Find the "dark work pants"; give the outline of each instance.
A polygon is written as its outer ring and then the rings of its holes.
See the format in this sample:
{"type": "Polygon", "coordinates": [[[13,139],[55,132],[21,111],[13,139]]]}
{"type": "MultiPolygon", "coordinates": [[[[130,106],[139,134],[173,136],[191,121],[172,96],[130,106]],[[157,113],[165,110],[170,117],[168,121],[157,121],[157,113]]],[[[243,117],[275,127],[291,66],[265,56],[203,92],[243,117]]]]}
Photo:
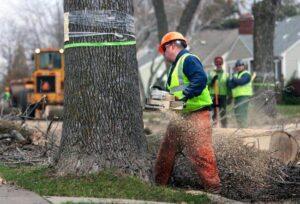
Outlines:
{"type": "Polygon", "coordinates": [[[234,109],[236,121],[239,128],[247,128],[248,126],[248,111],[249,101],[250,97],[248,96],[239,96],[234,98],[234,109]]]}
{"type": "MultiPolygon", "coordinates": [[[[217,122],[221,121],[221,124],[223,128],[226,128],[227,126],[226,108],[227,104],[227,98],[228,97],[219,95],[218,98],[218,111],[219,115],[218,116],[218,120],[217,122]]],[[[216,112],[216,108],[217,110],[215,98],[216,97],[212,96],[213,102],[213,113],[212,118],[215,123],[217,118],[216,112]]]]}

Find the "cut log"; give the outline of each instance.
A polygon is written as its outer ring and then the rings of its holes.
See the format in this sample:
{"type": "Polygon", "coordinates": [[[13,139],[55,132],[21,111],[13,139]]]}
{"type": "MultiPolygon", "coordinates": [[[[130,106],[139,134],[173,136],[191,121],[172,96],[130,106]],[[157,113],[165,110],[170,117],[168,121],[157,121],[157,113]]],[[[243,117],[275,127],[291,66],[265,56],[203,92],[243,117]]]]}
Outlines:
{"type": "Polygon", "coordinates": [[[277,131],[272,134],[270,144],[270,148],[271,156],[279,160],[285,164],[287,165],[291,165],[295,164],[297,158],[299,146],[298,143],[294,137],[286,132],[282,131],[277,131]]]}
{"type": "Polygon", "coordinates": [[[30,140],[32,133],[31,131],[27,129],[22,127],[21,125],[17,123],[12,121],[0,120],[0,135],[7,134],[11,136],[8,136],[19,141],[30,140]]]}

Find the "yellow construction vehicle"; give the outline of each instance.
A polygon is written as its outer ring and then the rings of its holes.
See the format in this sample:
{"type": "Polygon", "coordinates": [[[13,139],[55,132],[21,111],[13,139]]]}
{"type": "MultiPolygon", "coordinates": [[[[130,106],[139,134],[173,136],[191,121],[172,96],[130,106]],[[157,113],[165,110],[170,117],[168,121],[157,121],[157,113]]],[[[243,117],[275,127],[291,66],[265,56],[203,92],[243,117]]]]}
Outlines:
{"type": "Polygon", "coordinates": [[[64,94],[63,90],[64,88],[64,53],[63,49],[53,48],[41,48],[35,50],[33,56],[35,68],[30,78],[15,80],[11,80],[10,85],[13,105],[21,108],[24,115],[32,117],[41,110],[46,107],[55,106],[60,105],[58,106],[63,106],[64,94]]]}

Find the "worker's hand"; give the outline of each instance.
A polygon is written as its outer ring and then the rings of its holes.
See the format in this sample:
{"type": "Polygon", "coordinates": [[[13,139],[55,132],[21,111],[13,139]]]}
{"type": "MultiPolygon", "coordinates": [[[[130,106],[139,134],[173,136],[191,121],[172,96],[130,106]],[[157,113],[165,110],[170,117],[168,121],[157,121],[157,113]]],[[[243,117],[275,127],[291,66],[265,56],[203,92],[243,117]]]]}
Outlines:
{"type": "Polygon", "coordinates": [[[227,87],[230,89],[232,89],[236,87],[236,84],[231,80],[230,79],[227,83],[227,87]]]}
{"type": "Polygon", "coordinates": [[[235,84],[237,84],[237,83],[239,79],[234,77],[230,80],[235,84]]]}

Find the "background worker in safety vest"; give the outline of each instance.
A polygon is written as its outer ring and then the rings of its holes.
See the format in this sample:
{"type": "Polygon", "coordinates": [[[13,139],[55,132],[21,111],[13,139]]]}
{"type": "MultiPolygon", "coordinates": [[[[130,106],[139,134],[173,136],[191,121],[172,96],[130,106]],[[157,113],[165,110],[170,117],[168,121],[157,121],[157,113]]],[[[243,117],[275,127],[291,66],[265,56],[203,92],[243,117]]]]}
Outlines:
{"type": "Polygon", "coordinates": [[[214,121],[219,122],[215,120],[221,120],[222,127],[227,127],[226,109],[227,103],[227,97],[229,94],[228,88],[227,86],[229,78],[229,74],[223,69],[223,59],[221,56],[217,56],[214,60],[214,65],[215,63],[216,68],[210,72],[209,71],[208,78],[208,83],[209,91],[213,100],[213,115],[212,117],[214,121]],[[221,118],[218,118],[218,114],[219,114],[221,118]]]}
{"type": "Polygon", "coordinates": [[[207,76],[198,57],[189,53],[186,49],[187,45],[186,40],[181,33],[175,32],[169,32],[163,36],[159,47],[159,51],[172,65],[169,71],[166,87],[170,93],[180,100],[185,102],[186,106],[180,116],[171,120],[168,126],[166,133],[159,150],[157,160],[155,166],[155,182],[161,185],[167,185],[176,157],[176,153],[184,151],[187,155],[200,178],[206,190],[213,193],[217,193],[221,191],[221,186],[214,152],[212,144],[212,130],[209,109],[212,103],[207,84],[207,76]]]}
{"type": "Polygon", "coordinates": [[[235,64],[235,73],[234,73],[232,78],[229,82],[228,85],[232,90],[232,94],[234,101],[234,109],[236,120],[237,123],[239,128],[247,128],[248,126],[248,109],[250,98],[253,94],[251,76],[250,71],[249,73],[246,69],[245,71],[245,65],[243,61],[241,60],[237,60],[235,64]]]}
{"type": "Polygon", "coordinates": [[[0,99],[1,99],[0,102],[0,115],[2,115],[4,110],[5,109],[11,106],[11,96],[9,87],[5,87],[5,90],[3,94],[2,92],[0,99]]]}
{"type": "Polygon", "coordinates": [[[9,102],[11,98],[10,90],[9,87],[5,87],[5,91],[3,97],[4,100],[9,103],[9,102]]]}

